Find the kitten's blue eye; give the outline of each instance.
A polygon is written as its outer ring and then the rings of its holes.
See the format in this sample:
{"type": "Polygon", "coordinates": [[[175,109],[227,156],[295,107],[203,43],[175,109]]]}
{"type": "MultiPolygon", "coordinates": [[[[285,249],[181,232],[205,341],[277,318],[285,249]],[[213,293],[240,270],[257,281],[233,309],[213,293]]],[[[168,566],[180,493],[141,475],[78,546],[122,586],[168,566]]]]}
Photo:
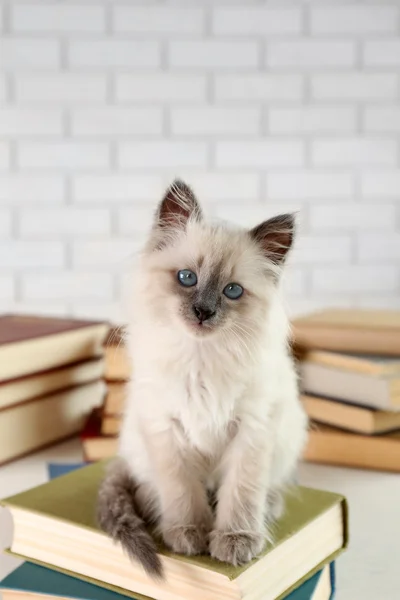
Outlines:
{"type": "Polygon", "coordinates": [[[238,284],[234,283],[230,283],[224,288],[223,292],[226,297],[230,299],[235,300],[241,297],[244,291],[242,287],[238,284]]]}
{"type": "Polygon", "coordinates": [[[192,271],[187,269],[183,269],[183,270],[178,271],[177,277],[180,284],[186,287],[191,287],[197,284],[197,275],[192,271]]]}

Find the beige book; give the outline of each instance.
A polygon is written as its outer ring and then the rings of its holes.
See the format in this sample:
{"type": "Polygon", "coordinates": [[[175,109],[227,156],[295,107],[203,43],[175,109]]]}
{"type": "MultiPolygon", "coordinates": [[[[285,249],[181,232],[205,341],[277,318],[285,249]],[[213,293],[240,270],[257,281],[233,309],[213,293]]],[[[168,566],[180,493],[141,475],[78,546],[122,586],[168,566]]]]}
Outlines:
{"type": "Polygon", "coordinates": [[[6,407],[49,394],[56,391],[87,383],[102,378],[104,371],[104,362],[103,358],[96,358],[55,369],[0,383],[0,410],[6,407]]]}
{"type": "Polygon", "coordinates": [[[99,381],[72,388],[5,409],[0,412],[0,463],[4,463],[60,440],[78,433],[83,427],[86,417],[94,407],[101,405],[104,394],[104,382],[99,381]]]}
{"type": "Polygon", "coordinates": [[[122,418],[118,415],[113,415],[103,414],[101,426],[101,431],[102,435],[110,436],[114,436],[118,435],[120,431],[122,418]]]}
{"type": "Polygon", "coordinates": [[[104,408],[105,413],[112,415],[120,415],[123,413],[125,406],[126,398],[128,390],[128,384],[123,381],[113,382],[107,381],[107,394],[105,399],[104,408]]]}
{"type": "Polygon", "coordinates": [[[0,317],[0,382],[52,369],[98,356],[103,355],[103,344],[109,327],[106,323],[80,320],[10,314],[0,317]]]}
{"type": "Polygon", "coordinates": [[[117,455],[118,447],[118,439],[114,437],[100,436],[92,438],[87,438],[82,441],[82,447],[85,462],[95,462],[114,457],[117,455]]]}
{"type": "Polygon", "coordinates": [[[369,436],[352,433],[316,423],[312,423],[306,447],[302,456],[306,461],[324,464],[353,467],[392,472],[400,472],[400,432],[375,436],[369,436]]]}
{"type": "Polygon", "coordinates": [[[118,446],[118,438],[115,436],[106,436],[101,433],[102,417],[102,411],[94,409],[86,420],[85,425],[80,435],[80,436],[84,457],[87,462],[94,462],[113,457],[117,454],[118,446]]]}
{"type": "Polygon", "coordinates": [[[378,377],[374,375],[349,371],[345,369],[335,368],[311,362],[305,361],[299,363],[301,386],[304,393],[319,396],[323,396],[365,406],[388,411],[400,411],[400,375],[396,377],[378,377]]]}
{"type": "Polygon", "coordinates": [[[108,381],[126,381],[132,376],[132,369],[131,362],[128,355],[127,348],[124,336],[124,327],[116,327],[111,329],[105,342],[105,359],[106,363],[105,370],[105,376],[108,381]]]}
{"type": "Polygon", "coordinates": [[[330,351],[318,350],[308,350],[303,352],[299,352],[297,358],[303,362],[314,363],[343,370],[378,376],[400,376],[400,357],[376,356],[372,355],[352,354],[348,354],[330,351]]]}
{"type": "Polygon", "coordinates": [[[353,405],[347,403],[326,398],[303,394],[301,397],[304,407],[310,419],[322,423],[345,429],[351,431],[370,435],[389,432],[400,428],[400,412],[381,411],[353,405]]]}
{"type": "MultiPolygon", "coordinates": [[[[104,588],[99,587],[62,572],[46,568],[26,561],[0,582],[0,590],[3,600],[127,600],[125,595],[104,588]]],[[[335,569],[334,564],[328,564],[298,587],[284,596],[285,600],[332,600],[332,596],[335,586],[335,569]]],[[[137,600],[152,600],[142,595],[136,595],[137,600]]]]}
{"type": "Polygon", "coordinates": [[[400,356],[400,311],[348,309],[328,309],[294,319],[292,323],[292,337],[295,345],[307,349],[321,349],[352,353],[363,353],[367,354],[400,356]]]}

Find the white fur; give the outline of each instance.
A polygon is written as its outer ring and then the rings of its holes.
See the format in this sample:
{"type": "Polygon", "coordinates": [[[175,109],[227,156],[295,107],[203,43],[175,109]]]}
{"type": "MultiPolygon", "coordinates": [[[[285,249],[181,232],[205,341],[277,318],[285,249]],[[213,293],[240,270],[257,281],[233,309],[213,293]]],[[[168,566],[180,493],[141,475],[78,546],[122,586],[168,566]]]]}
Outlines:
{"type": "MultiPolygon", "coordinates": [[[[289,325],[280,297],[279,288],[274,282],[258,281],[250,266],[257,271],[263,258],[253,248],[243,249],[242,258],[247,251],[248,267],[241,276],[256,279],[254,293],[260,298],[254,323],[240,341],[240,330],[219,332],[200,338],[190,335],[179,319],[174,299],[163,298],[162,282],[154,300],[148,290],[157,285],[154,273],[159,268],[186,268],[186,264],[179,264],[180,257],[196,254],[210,232],[205,225],[192,223],[172,246],[157,252],[145,252],[139,262],[131,304],[133,317],[130,326],[129,344],[134,372],[120,440],[120,454],[127,462],[137,482],[145,484],[157,498],[162,530],[183,525],[193,525],[211,519],[205,492],[205,487],[218,488],[219,505],[215,523],[208,526],[218,532],[253,532],[265,535],[265,520],[273,516],[274,506],[268,506],[267,498],[279,493],[292,477],[306,438],[306,417],[299,402],[296,375],[287,348],[289,325]]],[[[216,252],[219,241],[223,245],[227,230],[223,228],[213,236],[216,252]]],[[[255,551],[250,550],[247,559],[260,550],[259,545],[255,551]]],[[[211,552],[220,558],[218,549],[211,552]]]]}

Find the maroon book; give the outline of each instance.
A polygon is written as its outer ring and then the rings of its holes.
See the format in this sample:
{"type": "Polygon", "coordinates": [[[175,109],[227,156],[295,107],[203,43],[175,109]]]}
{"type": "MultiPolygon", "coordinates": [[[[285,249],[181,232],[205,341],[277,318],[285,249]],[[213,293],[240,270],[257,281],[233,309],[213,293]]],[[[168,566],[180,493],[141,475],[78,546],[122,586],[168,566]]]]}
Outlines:
{"type": "Polygon", "coordinates": [[[104,342],[111,327],[106,322],[25,315],[8,314],[0,317],[0,382],[56,368],[77,362],[104,355],[104,342]]]}

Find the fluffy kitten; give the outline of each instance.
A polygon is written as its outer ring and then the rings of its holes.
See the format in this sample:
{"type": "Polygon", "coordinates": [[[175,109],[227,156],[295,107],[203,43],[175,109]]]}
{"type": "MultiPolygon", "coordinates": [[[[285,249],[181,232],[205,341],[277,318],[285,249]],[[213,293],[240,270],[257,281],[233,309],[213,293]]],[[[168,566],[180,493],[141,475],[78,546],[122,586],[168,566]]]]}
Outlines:
{"type": "Polygon", "coordinates": [[[119,458],[106,476],[99,494],[98,516],[101,527],[153,576],[162,576],[162,568],[152,539],[146,531],[144,522],[157,522],[165,544],[177,553],[194,554],[208,552],[215,558],[237,565],[248,561],[262,551],[268,535],[267,524],[281,515],[283,509],[281,491],[292,477],[306,437],[306,417],[299,402],[296,375],[288,350],[288,321],[279,298],[279,277],[294,236],[294,221],[292,215],[282,215],[265,222],[250,231],[205,223],[199,204],[190,188],[177,180],[167,192],[158,209],[152,231],[138,266],[136,289],[132,302],[134,319],[130,329],[132,343],[131,350],[134,374],[120,438],[119,458]],[[210,494],[215,498],[215,506],[211,507],[210,494]]]}

